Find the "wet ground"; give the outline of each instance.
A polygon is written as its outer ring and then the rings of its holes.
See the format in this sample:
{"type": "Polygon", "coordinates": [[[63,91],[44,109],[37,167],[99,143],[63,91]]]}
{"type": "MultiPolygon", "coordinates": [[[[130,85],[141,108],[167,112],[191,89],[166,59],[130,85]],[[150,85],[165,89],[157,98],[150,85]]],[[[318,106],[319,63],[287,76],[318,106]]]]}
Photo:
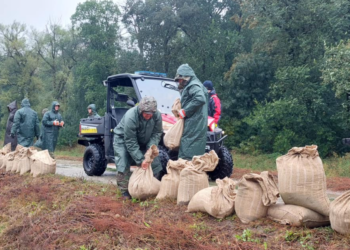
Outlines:
{"type": "MultiPolygon", "coordinates": [[[[98,182],[107,184],[111,184],[116,185],[116,169],[115,164],[108,164],[107,169],[102,176],[89,176],[85,174],[82,161],[65,160],[59,159],[55,162],[57,162],[56,174],[66,176],[78,178],[82,178],[88,181],[98,182]]],[[[327,190],[327,193],[330,200],[334,200],[337,197],[341,195],[344,191],[337,191],[327,190]]],[[[216,185],[216,183],[210,180],[210,186],[216,185]]],[[[277,203],[284,203],[280,197],[277,203]]]]}

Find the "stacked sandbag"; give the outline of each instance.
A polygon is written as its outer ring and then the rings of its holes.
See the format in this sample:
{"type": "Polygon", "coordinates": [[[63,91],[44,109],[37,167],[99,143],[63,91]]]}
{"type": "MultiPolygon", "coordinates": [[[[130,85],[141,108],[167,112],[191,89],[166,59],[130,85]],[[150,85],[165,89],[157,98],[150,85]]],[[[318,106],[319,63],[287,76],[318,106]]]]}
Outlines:
{"type": "Polygon", "coordinates": [[[316,227],[327,226],[330,224],[329,217],[320,214],[307,208],[302,207],[294,205],[277,204],[269,207],[268,210],[267,217],[281,224],[299,227],[303,227],[312,228],[316,227]]]}
{"type": "Polygon", "coordinates": [[[49,150],[45,150],[34,153],[30,158],[31,160],[31,174],[35,177],[46,174],[54,174],[56,171],[56,160],[52,159],[48,151],[49,150]]]}
{"type": "Polygon", "coordinates": [[[279,196],[278,188],[274,179],[273,176],[266,171],[265,171],[260,174],[253,174],[255,173],[245,175],[239,180],[238,185],[238,189],[235,201],[235,209],[236,213],[240,220],[244,223],[248,223],[257,219],[265,217],[267,213],[268,207],[276,203],[279,196]]]}
{"type": "Polygon", "coordinates": [[[236,195],[235,190],[235,182],[227,177],[222,180],[218,179],[216,181],[217,186],[213,187],[206,188],[196,193],[191,200],[188,206],[187,212],[205,212],[209,214],[214,217],[221,219],[234,213],[235,206],[235,199],[236,195]]]}
{"type": "Polygon", "coordinates": [[[331,228],[339,233],[349,235],[350,233],[350,191],[348,191],[343,194],[335,199],[335,200],[331,202],[330,207],[330,218],[331,228]]]}
{"type": "Polygon", "coordinates": [[[180,146],[180,143],[184,128],[184,119],[179,119],[179,115],[178,113],[180,109],[181,111],[181,103],[180,98],[176,99],[172,107],[172,112],[177,119],[178,117],[178,120],[166,133],[163,140],[166,147],[171,150],[178,150],[180,146]]]}
{"type": "Polygon", "coordinates": [[[19,162],[19,160],[21,156],[21,152],[23,151],[27,151],[27,148],[22,146],[22,145],[17,144],[19,145],[16,146],[15,152],[14,150],[15,154],[13,162],[11,171],[14,172],[19,172],[20,167],[19,162]]]}
{"type": "Polygon", "coordinates": [[[5,145],[0,151],[0,169],[4,168],[5,166],[6,168],[5,161],[5,155],[11,152],[11,143],[9,143],[5,145]]]}
{"type": "Polygon", "coordinates": [[[208,176],[206,172],[213,171],[216,167],[219,161],[217,154],[213,150],[201,156],[194,156],[191,162],[181,171],[180,176],[180,180],[177,198],[177,204],[187,205],[195,194],[199,191],[203,189],[208,188],[209,186],[208,176]]]}
{"type": "Polygon", "coordinates": [[[8,171],[12,171],[13,163],[15,155],[16,152],[14,151],[11,152],[5,155],[4,160],[4,164],[6,168],[7,173],[8,171]]]}
{"type": "Polygon", "coordinates": [[[330,202],[326,193],[326,178],[322,161],[319,156],[316,145],[300,147],[294,147],[285,155],[276,159],[278,173],[279,191],[284,203],[308,208],[325,216],[329,216],[329,210],[330,202]]]}
{"type": "Polygon", "coordinates": [[[132,174],[130,178],[128,186],[128,190],[130,194],[133,198],[138,198],[136,199],[144,200],[148,198],[156,197],[160,189],[160,181],[156,179],[153,175],[151,164],[153,162],[154,158],[158,156],[159,152],[158,148],[153,144],[147,151],[145,155],[145,161],[151,165],[145,170],[140,167],[135,170],[132,174]]]}
{"type": "Polygon", "coordinates": [[[20,171],[20,175],[22,175],[28,172],[30,172],[31,168],[32,161],[31,161],[30,157],[39,151],[37,151],[37,150],[32,147],[29,147],[25,156],[24,154],[20,160],[19,159],[20,171]]]}
{"type": "Polygon", "coordinates": [[[178,190],[180,179],[180,173],[186,166],[190,164],[189,161],[183,160],[184,159],[180,159],[176,161],[169,160],[167,166],[167,174],[162,177],[160,186],[160,190],[156,198],[157,199],[164,199],[168,198],[173,199],[177,199],[178,190]]]}

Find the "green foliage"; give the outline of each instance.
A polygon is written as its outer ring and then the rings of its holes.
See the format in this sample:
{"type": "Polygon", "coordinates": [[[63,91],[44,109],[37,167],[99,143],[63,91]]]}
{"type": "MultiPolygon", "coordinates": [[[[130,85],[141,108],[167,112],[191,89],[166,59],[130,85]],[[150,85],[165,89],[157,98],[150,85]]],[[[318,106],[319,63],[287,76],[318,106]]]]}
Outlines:
{"type": "Polygon", "coordinates": [[[253,239],[253,234],[251,230],[247,229],[245,229],[242,234],[243,235],[235,235],[236,239],[240,240],[238,241],[249,242],[254,242],[258,243],[261,241],[258,239],[253,239]]]}

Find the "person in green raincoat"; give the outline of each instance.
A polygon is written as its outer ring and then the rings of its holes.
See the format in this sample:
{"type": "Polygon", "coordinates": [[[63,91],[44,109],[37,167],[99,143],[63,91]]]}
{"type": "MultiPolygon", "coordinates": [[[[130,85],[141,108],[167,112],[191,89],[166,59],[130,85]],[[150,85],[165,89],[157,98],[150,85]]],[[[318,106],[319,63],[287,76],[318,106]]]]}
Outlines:
{"type": "MultiPolygon", "coordinates": [[[[39,139],[35,142],[34,146],[40,148],[42,148],[43,143],[45,134],[45,128],[43,124],[41,122],[40,130],[40,134],[39,139]]],[[[44,108],[42,111],[42,119],[47,111],[48,112],[49,109],[48,108],[44,108]]]]}
{"type": "Polygon", "coordinates": [[[11,129],[11,137],[14,138],[17,134],[17,143],[25,147],[29,147],[33,145],[34,137],[39,138],[40,132],[38,116],[36,112],[30,108],[30,101],[26,98],[22,100],[21,106],[22,108],[18,110],[15,114],[12,128],[11,129]]]}
{"type": "Polygon", "coordinates": [[[52,158],[54,158],[54,153],[56,146],[59,133],[59,129],[64,126],[64,122],[63,122],[61,114],[59,112],[60,105],[57,101],[53,101],[51,106],[51,110],[46,112],[44,115],[42,122],[44,129],[45,134],[43,135],[42,139],[43,139],[41,147],[41,149],[45,150],[46,149],[48,150],[52,158]]]}
{"type": "MultiPolygon", "coordinates": [[[[113,144],[115,155],[115,163],[117,167],[117,184],[124,198],[131,198],[128,189],[128,183],[131,175],[130,166],[134,164],[145,169],[149,168],[149,164],[145,162],[144,153],[153,145],[158,146],[162,135],[162,119],[161,114],[157,109],[157,103],[154,97],[146,96],[141,100],[139,105],[128,110],[120,122],[114,130],[114,140],[113,144]]],[[[159,179],[159,174],[162,169],[161,163],[159,157],[156,157],[151,165],[155,177],[159,179]]]]}
{"type": "Polygon", "coordinates": [[[182,108],[179,112],[180,118],[184,119],[184,131],[180,142],[179,155],[178,157],[186,160],[192,160],[192,156],[203,155],[205,151],[207,135],[208,99],[208,94],[206,89],[196,76],[192,68],[187,64],[183,64],[178,68],[176,76],[174,80],[178,83],[178,88],[181,94],[181,106],[182,108]]]}
{"type": "Polygon", "coordinates": [[[100,117],[97,112],[96,110],[96,106],[95,104],[91,104],[87,107],[88,111],[88,118],[98,118],[100,117]]]}

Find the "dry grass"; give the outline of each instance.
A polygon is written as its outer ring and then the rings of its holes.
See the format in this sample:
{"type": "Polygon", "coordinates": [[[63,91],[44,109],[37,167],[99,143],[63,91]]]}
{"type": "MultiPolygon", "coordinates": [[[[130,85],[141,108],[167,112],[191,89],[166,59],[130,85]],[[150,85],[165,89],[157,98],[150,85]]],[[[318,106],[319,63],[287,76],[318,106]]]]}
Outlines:
{"type": "Polygon", "coordinates": [[[13,249],[129,249],[346,249],[350,249],[350,238],[338,234],[329,227],[314,229],[295,228],[278,224],[267,219],[259,220],[248,225],[242,224],[235,215],[221,220],[216,219],[206,214],[200,213],[186,213],[186,206],[177,206],[175,202],[167,200],[159,202],[150,200],[144,202],[126,201],[121,200],[114,186],[87,182],[83,180],[56,176],[48,176],[33,178],[28,175],[22,176],[6,173],[0,169],[0,249],[6,250],[13,249]]]}

